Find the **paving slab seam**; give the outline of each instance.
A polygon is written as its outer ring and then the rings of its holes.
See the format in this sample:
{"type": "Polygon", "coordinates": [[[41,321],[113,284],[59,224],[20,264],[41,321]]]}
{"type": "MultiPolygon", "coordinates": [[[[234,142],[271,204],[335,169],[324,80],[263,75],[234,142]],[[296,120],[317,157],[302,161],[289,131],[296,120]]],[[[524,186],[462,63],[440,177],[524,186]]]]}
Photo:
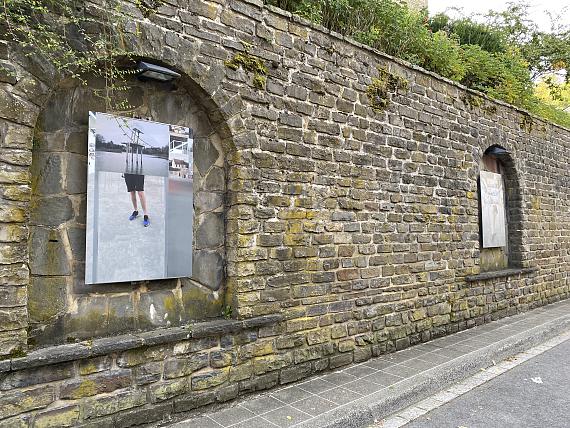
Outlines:
{"type": "Polygon", "coordinates": [[[380,421],[376,421],[370,428],[400,428],[433,410],[493,379],[501,375],[527,361],[541,354],[570,339],[570,332],[566,332],[542,344],[514,356],[510,357],[487,369],[483,369],[482,373],[478,374],[459,382],[445,391],[440,392],[380,421]]]}

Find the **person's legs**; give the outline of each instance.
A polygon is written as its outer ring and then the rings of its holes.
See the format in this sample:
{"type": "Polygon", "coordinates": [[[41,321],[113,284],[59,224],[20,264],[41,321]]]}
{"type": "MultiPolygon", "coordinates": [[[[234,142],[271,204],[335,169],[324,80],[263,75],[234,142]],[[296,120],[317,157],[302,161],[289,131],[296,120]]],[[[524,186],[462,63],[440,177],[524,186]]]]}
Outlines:
{"type": "Polygon", "coordinates": [[[138,206],[137,202],[136,193],[135,191],[131,191],[130,194],[133,207],[133,208],[136,212],[138,210],[138,206]]]}
{"type": "Polygon", "coordinates": [[[143,226],[147,227],[150,225],[150,221],[148,215],[147,207],[146,203],[146,199],[144,191],[138,191],[138,193],[141,204],[143,211],[143,226]]]}
{"type": "Polygon", "coordinates": [[[138,191],[138,195],[140,200],[143,212],[143,214],[147,214],[146,198],[145,195],[144,191],[138,191]]]}
{"type": "Polygon", "coordinates": [[[131,200],[133,207],[134,211],[129,218],[130,222],[138,217],[138,206],[136,196],[136,192],[134,191],[130,191],[131,200]]]}

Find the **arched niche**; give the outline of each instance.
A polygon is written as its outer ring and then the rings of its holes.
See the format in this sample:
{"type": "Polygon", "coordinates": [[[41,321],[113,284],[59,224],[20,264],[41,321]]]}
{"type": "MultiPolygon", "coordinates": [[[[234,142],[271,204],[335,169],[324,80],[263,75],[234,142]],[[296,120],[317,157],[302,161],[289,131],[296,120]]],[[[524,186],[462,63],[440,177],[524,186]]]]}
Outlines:
{"type": "Polygon", "coordinates": [[[106,87],[100,79],[88,77],[86,85],[72,80],[61,82],[41,112],[35,130],[33,149],[29,252],[31,273],[28,302],[30,344],[45,345],[135,331],[187,324],[192,321],[220,317],[225,304],[225,218],[226,166],[229,132],[211,99],[190,78],[183,76],[174,82],[142,81],[132,77],[128,82],[128,90],[119,92],[114,101],[125,100],[129,103],[127,111],[112,113],[190,127],[194,133],[194,189],[193,272],[192,278],[126,283],[86,285],[84,281],[85,264],[87,152],[88,111],[106,112],[106,102],[97,94],[106,87]]]}
{"type": "Polygon", "coordinates": [[[503,203],[505,232],[506,236],[505,245],[490,247],[484,245],[484,214],[482,208],[482,191],[481,175],[478,182],[479,192],[479,220],[480,242],[480,265],[481,271],[494,271],[522,266],[522,209],[520,187],[516,166],[511,152],[503,147],[495,144],[487,147],[482,156],[479,165],[480,171],[499,175],[504,191],[503,203]]]}

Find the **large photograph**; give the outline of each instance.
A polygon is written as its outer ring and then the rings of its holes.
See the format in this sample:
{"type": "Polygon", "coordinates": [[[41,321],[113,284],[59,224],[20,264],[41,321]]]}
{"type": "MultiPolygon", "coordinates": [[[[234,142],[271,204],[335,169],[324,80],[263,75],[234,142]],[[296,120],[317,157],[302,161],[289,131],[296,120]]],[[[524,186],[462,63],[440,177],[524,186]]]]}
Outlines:
{"type": "Polygon", "coordinates": [[[193,179],[193,139],[192,130],[186,127],[123,117],[102,113],[90,112],[89,122],[86,269],[86,280],[88,284],[158,279],[186,276],[190,276],[192,271],[193,179]]]}

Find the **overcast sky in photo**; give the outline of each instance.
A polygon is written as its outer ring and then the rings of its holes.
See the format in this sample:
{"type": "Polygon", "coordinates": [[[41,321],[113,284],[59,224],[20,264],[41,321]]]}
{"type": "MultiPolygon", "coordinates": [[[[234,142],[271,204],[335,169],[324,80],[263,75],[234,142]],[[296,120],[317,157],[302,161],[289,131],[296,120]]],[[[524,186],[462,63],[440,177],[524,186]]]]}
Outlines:
{"type": "MultiPolygon", "coordinates": [[[[479,13],[485,13],[490,10],[501,11],[506,9],[509,0],[468,0],[464,1],[452,0],[428,0],[428,7],[430,15],[433,15],[455,7],[462,8],[466,16],[479,13]]],[[[564,24],[570,24],[570,0],[528,0],[527,3],[531,5],[531,14],[534,20],[539,26],[541,30],[546,31],[550,30],[550,20],[545,11],[549,11],[555,15],[562,14],[564,24]]]]}

